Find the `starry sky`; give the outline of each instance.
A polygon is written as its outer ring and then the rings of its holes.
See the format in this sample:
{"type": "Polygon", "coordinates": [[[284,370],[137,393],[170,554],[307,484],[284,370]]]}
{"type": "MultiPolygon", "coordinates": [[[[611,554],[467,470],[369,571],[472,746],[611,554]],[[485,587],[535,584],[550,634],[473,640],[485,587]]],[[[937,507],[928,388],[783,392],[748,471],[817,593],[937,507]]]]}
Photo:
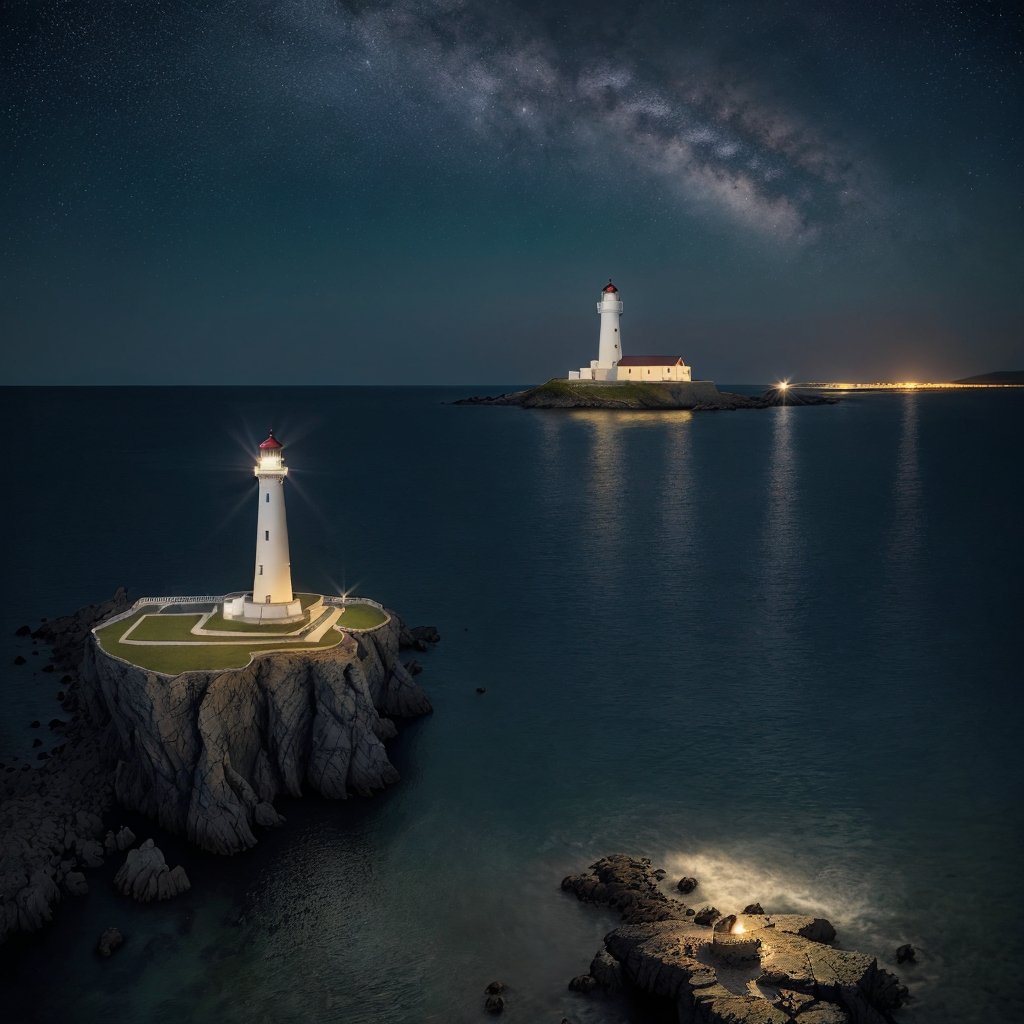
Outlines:
{"type": "Polygon", "coordinates": [[[6,0],[0,10],[2,221],[0,228],[0,324],[7,384],[294,383],[531,383],[596,358],[598,292],[609,276],[621,287],[625,354],[682,354],[700,377],[735,383],[795,380],[947,379],[1024,365],[1024,12],[1015,1],[641,0],[637,3],[296,0],[6,0]]]}

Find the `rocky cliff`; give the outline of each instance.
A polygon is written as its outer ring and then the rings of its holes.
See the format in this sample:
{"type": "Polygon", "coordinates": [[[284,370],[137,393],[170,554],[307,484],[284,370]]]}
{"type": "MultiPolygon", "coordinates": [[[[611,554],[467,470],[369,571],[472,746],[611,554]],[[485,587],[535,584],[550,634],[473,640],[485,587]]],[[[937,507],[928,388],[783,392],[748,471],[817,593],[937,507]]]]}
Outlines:
{"type": "MultiPolygon", "coordinates": [[[[381,742],[396,733],[392,720],[430,712],[430,702],[398,658],[401,647],[424,650],[440,638],[431,626],[407,631],[397,617],[376,631],[360,634],[333,650],[259,656],[244,670],[189,673],[171,678],[132,667],[105,655],[95,644],[90,628],[129,606],[123,587],[112,600],[46,623],[32,634],[36,642],[50,644],[54,662],[37,679],[53,680],[68,720],[51,722],[52,747],[30,762],[17,756],[0,762],[0,943],[14,932],[35,931],[51,919],[53,906],[65,897],[87,893],[86,873],[136,841],[128,830],[105,833],[116,802],[144,813],[209,850],[230,854],[255,843],[256,829],[282,821],[271,803],[277,795],[316,791],[332,797],[368,793],[398,779],[381,742]]],[[[124,876],[148,891],[150,876],[156,876],[156,896],[161,896],[159,851],[150,851],[124,876]]],[[[164,891],[182,891],[184,879],[165,866],[168,876],[164,891]]]]}
{"type": "Polygon", "coordinates": [[[334,650],[258,655],[246,668],[214,672],[187,672],[170,678],[108,657],[94,641],[87,645],[82,670],[83,689],[93,718],[113,722],[121,753],[115,776],[115,794],[120,805],[136,810],[213,853],[232,854],[256,844],[255,826],[276,826],[282,820],[272,805],[278,795],[298,796],[308,789],[332,798],[369,794],[398,780],[382,742],[396,735],[392,717],[413,717],[431,711],[429,700],[398,659],[403,626],[393,613],[391,622],[372,632],[348,637],[334,650]]]}

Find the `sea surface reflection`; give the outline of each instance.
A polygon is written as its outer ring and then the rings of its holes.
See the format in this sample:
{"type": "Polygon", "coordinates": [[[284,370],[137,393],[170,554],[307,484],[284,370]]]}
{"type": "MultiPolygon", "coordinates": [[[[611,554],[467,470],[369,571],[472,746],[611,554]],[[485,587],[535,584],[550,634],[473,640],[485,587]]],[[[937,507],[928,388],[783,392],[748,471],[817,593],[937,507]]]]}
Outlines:
{"type": "MultiPolygon", "coordinates": [[[[1019,665],[1021,479],[1014,473],[1024,395],[857,395],[835,407],[708,413],[549,412],[449,406],[459,389],[123,389],[115,406],[103,391],[5,391],[9,416],[34,425],[11,454],[18,499],[12,507],[11,585],[2,596],[6,663],[32,646],[12,637],[16,626],[104,597],[124,581],[137,593],[237,589],[251,567],[251,474],[235,437],[259,434],[271,420],[287,442],[298,486],[288,493],[293,577],[303,590],[354,585],[416,622],[436,622],[444,640],[422,659],[435,715],[405,726],[391,748],[402,783],[370,800],[280,802],[288,823],[230,862],[202,855],[139,819],[125,818],[188,869],[194,889],[168,906],[136,907],[112,892],[113,864],[91,875],[88,898],[64,901],[53,928],[7,952],[0,971],[5,1021],[100,1022],[480,1021],[486,983],[505,980],[516,1019],[603,1023],[646,1020],[642,1012],[567,992],[567,979],[584,971],[614,919],[561,893],[560,878],[615,850],[655,857],[672,875],[696,874],[700,898],[730,912],[756,899],[774,912],[802,911],[832,918],[843,942],[877,953],[884,964],[906,940],[923,949],[922,964],[903,973],[916,998],[900,1020],[928,1024],[1001,1019],[1023,943],[1013,928],[993,940],[990,921],[1012,908],[1022,850],[1019,665]],[[59,482],[40,469],[65,440],[68,422],[86,422],[106,440],[104,489],[86,465],[63,464],[59,482]],[[93,954],[97,934],[116,923],[129,939],[108,963],[93,954]],[[180,460],[180,422],[206,443],[180,460]],[[74,531],[52,490],[78,495],[74,531]],[[175,486],[193,498],[179,503],[167,494],[167,462],[176,465],[175,486]],[[144,438],[124,425],[145,421],[144,438]]],[[[54,717],[54,686],[30,664],[3,676],[2,752],[32,758],[30,720],[54,717]]]]}

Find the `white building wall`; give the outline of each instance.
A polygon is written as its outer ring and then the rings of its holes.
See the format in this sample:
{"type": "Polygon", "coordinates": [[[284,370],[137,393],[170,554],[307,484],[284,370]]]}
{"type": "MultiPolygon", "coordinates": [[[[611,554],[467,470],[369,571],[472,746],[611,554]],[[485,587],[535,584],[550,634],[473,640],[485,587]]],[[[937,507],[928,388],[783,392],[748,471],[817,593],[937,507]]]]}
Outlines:
{"type": "Polygon", "coordinates": [[[284,475],[259,475],[259,507],[257,525],[256,559],[253,588],[253,602],[259,605],[268,601],[274,603],[289,603],[293,598],[284,493],[284,475]]]}
{"type": "Polygon", "coordinates": [[[615,379],[629,381],[692,381],[692,368],[686,364],[668,366],[639,366],[617,367],[615,379]]]}

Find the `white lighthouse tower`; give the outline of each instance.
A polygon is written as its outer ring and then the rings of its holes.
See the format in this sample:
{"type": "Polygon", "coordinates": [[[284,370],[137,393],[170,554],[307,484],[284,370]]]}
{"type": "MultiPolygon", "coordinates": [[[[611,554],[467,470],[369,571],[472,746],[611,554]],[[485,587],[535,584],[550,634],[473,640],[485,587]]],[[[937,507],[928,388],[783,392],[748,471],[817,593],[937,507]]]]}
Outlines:
{"type": "Polygon", "coordinates": [[[260,621],[271,620],[279,622],[293,621],[302,618],[301,602],[295,598],[292,587],[284,491],[284,482],[288,472],[283,456],[284,445],[271,433],[260,445],[254,473],[259,483],[256,552],[252,594],[225,602],[224,617],[260,621]]]}
{"type": "Polygon", "coordinates": [[[619,322],[623,307],[617,288],[610,278],[602,290],[600,299],[597,304],[597,311],[600,317],[600,329],[598,359],[590,361],[590,367],[582,367],[577,371],[569,371],[568,380],[594,380],[613,381],[617,379],[617,367],[622,357],[622,347],[619,322]]]}
{"type": "Polygon", "coordinates": [[[615,370],[622,355],[621,340],[619,325],[620,316],[623,310],[623,304],[619,297],[619,291],[610,279],[602,290],[601,299],[597,304],[597,311],[600,317],[600,328],[599,349],[595,379],[616,379],[615,370]]]}

